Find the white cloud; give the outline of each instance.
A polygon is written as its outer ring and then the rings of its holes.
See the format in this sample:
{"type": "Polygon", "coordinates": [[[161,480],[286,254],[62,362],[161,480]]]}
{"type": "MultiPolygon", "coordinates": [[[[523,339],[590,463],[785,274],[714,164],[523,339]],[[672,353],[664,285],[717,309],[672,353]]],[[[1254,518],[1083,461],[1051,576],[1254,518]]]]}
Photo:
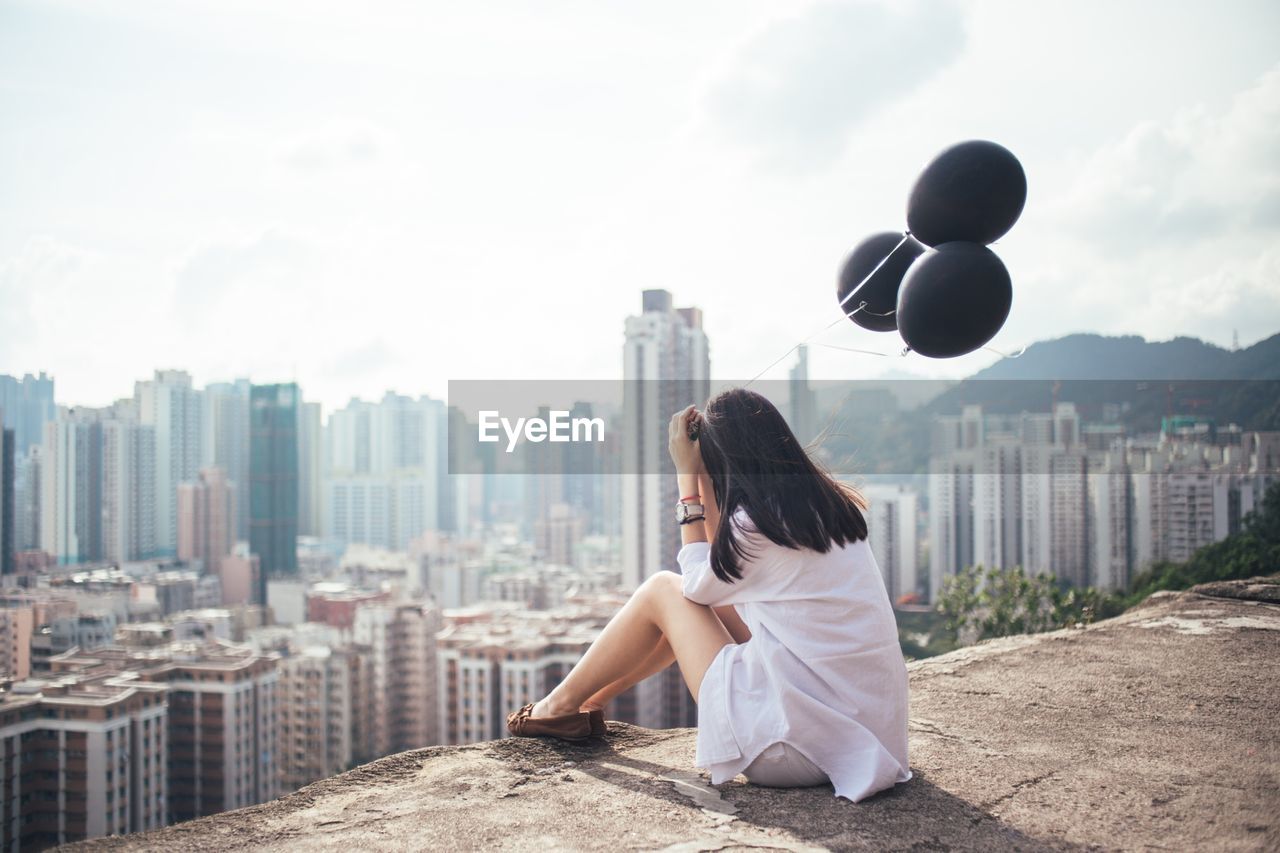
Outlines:
{"type": "Polygon", "coordinates": [[[1262,230],[1273,231],[1280,222],[1280,69],[1278,65],[1219,111],[1201,106],[1183,110],[1166,122],[1144,121],[1120,139],[1099,149],[1080,169],[1074,189],[1057,204],[1056,217],[1067,228],[1100,249],[1123,255],[1142,250],[1161,251],[1230,234],[1262,230]]]}
{"type": "Polygon", "coordinates": [[[277,152],[277,159],[287,167],[305,172],[313,172],[367,167],[400,156],[397,141],[392,133],[385,128],[364,120],[356,119],[334,119],[322,127],[292,136],[281,144],[277,152]]]}
{"type": "Polygon", "coordinates": [[[714,123],[734,141],[763,153],[767,164],[800,171],[827,165],[840,154],[850,132],[877,109],[905,97],[959,56],[966,40],[960,11],[950,2],[879,4],[867,2],[816,2],[794,15],[773,20],[743,41],[708,82],[701,104],[714,123]]]}
{"type": "MultiPolygon", "coordinates": [[[[934,152],[957,139],[981,135],[1007,144],[1026,164],[1032,191],[1023,220],[997,249],[1015,277],[1014,312],[995,344],[1005,349],[1079,330],[1198,335],[1224,344],[1238,326],[1245,341],[1276,330],[1275,234],[1276,89],[1249,83],[1274,63],[1275,4],[1244,0],[1231,15],[1196,7],[1169,16],[1157,2],[1030,4],[1017,0],[901,3],[719,0],[704,4],[577,4],[549,11],[518,4],[401,7],[388,15],[305,4],[116,2],[18,3],[0,31],[0,75],[23,85],[0,89],[0,107],[9,118],[0,148],[0,371],[55,370],[65,401],[105,403],[159,366],[187,367],[201,382],[247,374],[264,381],[296,375],[308,394],[334,404],[389,387],[442,394],[448,377],[614,376],[620,368],[621,324],[645,287],[665,287],[705,311],[717,375],[747,377],[834,315],[834,275],[844,254],[864,234],[900,225],[909,182],[934,152]]],[[[842,378],[887,369],[965,374],[990,353],[949,361],[888,358],[815,350],[815,374],[842,378]]],[[[843,324],[822,339],[841,346],[897,352],[897,341],[843,324]]]]}
{"type": "Polygon", "coordinates": [[[250,313],[253,306],[284,297],[303,296],[297,289],[314,272],[314,249],[307,238],[278,227],[271,227],[246,240],[207,242],[191,252],[174,275],[173,313],[188,325],[202,325],[210,320],[212,314],[228,306],[232,312],[250,313]]]}

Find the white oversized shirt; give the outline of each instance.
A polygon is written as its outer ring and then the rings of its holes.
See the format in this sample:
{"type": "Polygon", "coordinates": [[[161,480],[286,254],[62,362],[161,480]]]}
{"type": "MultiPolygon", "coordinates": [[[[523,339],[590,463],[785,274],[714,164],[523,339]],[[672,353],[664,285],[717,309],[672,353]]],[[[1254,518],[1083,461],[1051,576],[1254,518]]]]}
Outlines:
{"type": "Polygon", "coordinates": [[[732,584],[720,581],[710,567],[710,543],[689,543],[678,554],[684,597],[703,605],[733,605],[753,634],[747,643],[725,645],[708,668],[699,691],[696,766],[710,770],[713,785],[734,778],[770,745],[782,741],[799,750],[830,777],[837,795],[856,801],[911,778],[907,754],[908,680],[891,606],[872,551],[865,540],[821,553],[784,548],[763,537],[741,511],[734,517],[750,556],[740,561],[743,577],[732,584]]]}

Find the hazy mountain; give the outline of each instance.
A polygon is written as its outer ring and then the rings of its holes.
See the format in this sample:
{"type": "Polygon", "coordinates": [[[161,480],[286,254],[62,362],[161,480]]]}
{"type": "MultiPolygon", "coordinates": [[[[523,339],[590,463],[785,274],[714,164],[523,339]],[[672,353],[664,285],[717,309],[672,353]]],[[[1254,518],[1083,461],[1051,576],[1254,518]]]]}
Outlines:
{"type": "Polygon", "coordinates": [[[1076,334],[1033,344],[1019,358],[1007,358],[973,375],[975,379],[1154,379],[1168,380],[1280,379],[1280,333],[1242,350],[1228,350],[1191,337],[1180,337],[1167,341],[1149,342],[1138,336],[1109,337],[1095,334],[1076,334]]]}
{"type": "Polygon", "coordinates": [[[1155,432],[1165,416],[1182,415],[1211,418],[1219,425],[1236,424],[1247,430],[1280,430],[1280,334],[1236,352],[1187,337],[1152,343],[1136,336],[1110,337],[1093,334],[1079,334],[1031,345],[1020,358],[1002,360],[962,381],[860,381],[823,389],[821,411],[829,428],[824,444],[833,467],[870,475],[920,473],[926,470],[932,425],[938,415],[959,413],[965,405],[976,404],[991,413],[1048,412],[1054,400],[1073,403],[1086,422],[1114,422],[1133,434],[1155,432]],[[911,391],[909,402],[902,392],[911,391]]]}

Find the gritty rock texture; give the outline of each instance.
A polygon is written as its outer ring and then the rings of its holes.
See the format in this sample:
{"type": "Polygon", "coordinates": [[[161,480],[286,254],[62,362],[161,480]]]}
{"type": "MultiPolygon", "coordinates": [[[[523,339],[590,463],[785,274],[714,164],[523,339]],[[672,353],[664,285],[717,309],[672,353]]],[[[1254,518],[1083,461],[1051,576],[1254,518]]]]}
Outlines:
{"type": "Polygon", "coordinates": [[[1273,580],[1256,579],[1155,596],[1119,618],[1084,628],[993,641],[911,665],[911,781],[856,805],[833,797],[830,787],[778,791],[748,785],[741,779],[713,789],[693,766],[693,730],[651,731],[611,722],[609,737],[579,745],[519,740],[425,749],[389,757],[265,804],[144,834],[86,842],[84,846],[128,850],[434,849],[599,850],[873,849],[877,850],[1280,849],[1280,613],[1273,580]]]}

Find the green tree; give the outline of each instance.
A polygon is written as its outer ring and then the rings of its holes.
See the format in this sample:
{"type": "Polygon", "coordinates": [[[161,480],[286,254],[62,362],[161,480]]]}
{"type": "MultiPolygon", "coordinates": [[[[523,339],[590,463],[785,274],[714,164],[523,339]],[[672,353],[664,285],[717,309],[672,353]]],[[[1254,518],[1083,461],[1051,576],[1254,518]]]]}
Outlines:
{"type": "Polygon", "coordinates": [[[1125,601],[1130,605],[1140,602],[1155,591],[1185,589],[1198,584],[1213,581],[1248,578],[1276,572],[1280,567],[1280,482],[1269,488],[1255,509],[1244,518],[1241,531],[1202,547],[1185,564],[1165,561],[1154,564],[1134,578],[1125,601]]]}
{"type": "Polygon", "coordinates": [[[1047,574],[1029,575],[1020,567],[1005,570],[972,566],[945,581],[936,608],[950,637],[962,644],[1019,633],[1036,633],[1090,622],[1116,615],[1159,590],[1179,590],[1210,581],[1248,578],[1280,571],[1280,482],[1269,487],[1256,509],[1244,518],[1241,531],[1203,547],[1184,563],[1165,561],[1156,563],[1134,578],[1126,595],[1105,594],[1093,588],[1064,588],[1047,574]]]}
{"type": "Polygon", "coordinates": [[[1094,589],[1064,589],[1048,574],[1029,575],[1020,567],[1005,570],[973,566],[945,581],[937,607],[949,632],[962,643],[1022,633],[1037,633],[1074,625],[1086,624],[1120,609],[1108,597],[1094,589]]]}

